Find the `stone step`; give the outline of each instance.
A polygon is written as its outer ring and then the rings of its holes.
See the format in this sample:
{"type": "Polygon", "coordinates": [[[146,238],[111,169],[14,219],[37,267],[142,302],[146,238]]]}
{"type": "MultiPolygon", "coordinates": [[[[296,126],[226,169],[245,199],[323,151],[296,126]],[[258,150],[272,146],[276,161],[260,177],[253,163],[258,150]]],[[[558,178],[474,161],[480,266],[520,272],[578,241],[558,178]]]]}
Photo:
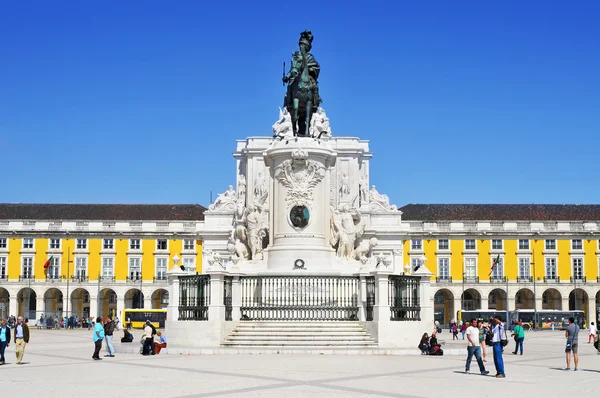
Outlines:
{"type": "Polygon", "coordinates": [[[289,336],[275,335],[261,336],[237,335],[233,336],[229,335],[226,339],[227,341],[236,340],[236,341],[243,340],[259,340],[282,341],[286,342],[287,341],[374,341],[373,337],[367,336],[347,336],[349,335],[335,336],[328,335],[320,336],[289,336]]]}
{"type": "Polygon", "coordinates": [[[309,347],[312,349],[322,347],[346,347],[351,346],[355,347],[376,346],[378,345],[374,342],[339,341],[319,341],[317,345],[314,341],[294,341],[293,344],[282,344],[281,342],[269,340],[241,340],[239,341],[227,341],[222,343],[223,346],[238,346],[236,347],[253,346],[278,347],[309,347]]]}
{"type": "Polygon", "coordinates": [[[293,333],[327,333],[331,332],[340,333],[348,333],[367,332],[367,330],[362,328],[323,328],[319,329],[305,328],[254,328],[244,328],[236,327],[232,330],[246,333],[257,332],[270,332],[293,333]]]}
{"type": "Polygon", "coordinates": [[[302,327],[320,328],[329,327],[340,328],[345,327],[357,327],[361,328],[364,327],[360,324],[355,322],[313,322],[315,323],[307,322],[241,322],[238,327],[287,327],[289,328],[302,327]]]}
{"type": "Polygon", "coordinates": [[[236,336],[298,336],[298,337],[302,336],[306,337],[321,336],[370,336],[369,332],[363,331],[359,331],[350,333],[344,332],[321,332],[317,333],[305,332],[296,332],[286,331],[282,332],[264,331],[248,331],[242,332],[234,330],[229,335],[236,336]]]}

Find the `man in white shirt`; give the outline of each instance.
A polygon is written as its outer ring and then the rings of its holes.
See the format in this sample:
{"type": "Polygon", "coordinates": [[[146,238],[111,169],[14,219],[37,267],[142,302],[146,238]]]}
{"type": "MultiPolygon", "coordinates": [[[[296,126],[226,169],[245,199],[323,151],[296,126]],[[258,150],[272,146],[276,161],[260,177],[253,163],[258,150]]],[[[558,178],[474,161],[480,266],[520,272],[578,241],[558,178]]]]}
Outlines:
{"type": "Polygon", "coordinates": [[[491,320],[494,324],[492,331],[493,336],[492,338],[493,354],[495,367],[497,372],[496,377],[499,378],[505,378],[504,363],[502,353],[503,348],[502,345],[502,341],[506,335],[503,322],[501,321],[500,317],[496,316],[491,320]]]}
{"type": "Polygon", "coordinates": [[[477,319],[472,319],[469,326],[466,331],[467,338],[468,342],[467,350],[468,354],[466,362],[466,367],[465,371],[468,375],[470,372],[470,366],[472,359],[473,355],[475,355],[481,374],[486,376],[490,372],[486,370],[482,359],[481,348],[479,341],[479,330],[477,327],[477,319]]]}

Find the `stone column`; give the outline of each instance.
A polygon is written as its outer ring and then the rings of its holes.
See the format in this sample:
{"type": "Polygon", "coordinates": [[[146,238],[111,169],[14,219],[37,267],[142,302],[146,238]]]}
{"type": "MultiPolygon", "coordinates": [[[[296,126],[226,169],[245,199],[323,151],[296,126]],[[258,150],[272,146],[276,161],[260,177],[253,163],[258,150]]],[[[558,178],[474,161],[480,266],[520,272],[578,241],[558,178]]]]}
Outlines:
{"type": "Polygon", "coordinates": [[[97,300],[97,296],[95,295],[90,294],[90,302],[89,304],[90,312],[89,316],[92,317],[96,318],[98,314],[98,307],[97,300]]]}
{"type": "Polygon", "coordinates": [[[185,275],[185,272],[181,270],[179,266],[173,266],[167,273],[169,297],[169,302],[167,308],[167,322],[173,322],[179,320],[179,303],[180,299],[179,278],[180,275],[185,275]]]}
{"type": "Polygon", "coordinates": [[[232,320],[237,321],[241,319],[241,312],[240,308],[242,303],[241,290],[241,283],[239,275],[234,275],[232,283],[232,320]]]}
{"type": "Polygon", "coordinates": [[[217,321],[225,321],[224,291],[224,277],[229,274],[224,270],[210,270],[206,273],[210,275],[210,303],[208,311],[208,320],[212,322],[217,321]]]}
{"type": "Polygon", "coordinates": [[[9,308],[6,310],[10,312],[7,315],[7,316],[14,315],[15,317],[19,315],[18,312],[18,303],[17,296],[16,293],[13,297],[12,295],[9,301],[9,308]]]}
{"type": "Polygon", "coordinates": [[[481,309],[489,309],[489,295],[486,295],[481,297],[481,309]]]}
{"type": "MultiPolygon", "coordinates": [[[[49,313],[47,314],[46,313],[45,302],[46,304],[45,299],[43,295],[41,295],[41,298],[39,295],[36,299],[36,311],[34,319],[39,319],[39,315],[43,313],[43,314],[47,315],[54,315],[54,312],[49,309],[49,313]]],[[[33,316],[35,314],[31,313],[27,315],[29,316],[33,316]]]]}
{"type": "Polygon", "coordinates": [[[367,300],[366,283],[366,279],[365,279],[368,274],[360,274],[359,287],[358,308],[359,306],[358,319],[360,321],[366,321],[366,310],[367,300]]]}
{"type": "Polygon", "coordinates": [[[143,302],[144,306],[144,309],[152,309],[152,300],[151,295],[147,294],[143,296],[145,297],[144,298],[143,302]]]}
{"type": "MultiPolygon", "coordinates": [[[[117,296],[117,309],[116,307],[117,312],[117,316],[119,316],[125,308],[125,298],[120,296],[117,296]]],[[[124,324],[126,322],[123,320],[120,321],[124,324]]]]}
{"type": "Polygon", "coordinates": [[[416,271],[411,275],[420,277],[420,301],[421,313],[420,317],[427,327],[427,322],[433,324],[434,320],[434,309],[431,297],[432,296],[431,291],[430,281],[433,274],[423,265],[416,271]]]}
{"type": "Polygon", "coordinates": [[[589,298],[587,320],[587,325],[589,328],[590,322],[594,322],[595,325],[597,325],[596,312],[596,303],[595,296],[589,298]]]}
{"type": "Polygon", "coordinates": [[[390,310],[390,305],[388,301],[388,296],[389,284],[388,279],[392,272],[385,270],[376,270],[371,273],[375,278],[375,295],[376,293],[374,309],[373,320],[379,322],[390,322],[391,315],[390,310]]]}
{"type": "Polygon", "coordinates": [[[562,296],[561,305],[562,306],[561,309],[563,311],[568,311],[569,309],[569,294],[567,293],[562,296]]]}

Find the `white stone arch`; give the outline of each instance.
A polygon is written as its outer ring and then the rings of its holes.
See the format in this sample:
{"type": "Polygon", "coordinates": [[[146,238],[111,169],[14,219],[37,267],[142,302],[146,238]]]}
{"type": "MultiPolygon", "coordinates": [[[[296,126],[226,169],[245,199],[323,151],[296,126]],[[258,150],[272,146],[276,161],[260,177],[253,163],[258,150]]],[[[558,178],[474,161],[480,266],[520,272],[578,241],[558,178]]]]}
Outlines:
{"type": "Polygon", "coordinates": [[[482,299],[483,295],[482,294],[481,289],[474,287],[465,288],[465,290],[461,294],[461,303],[462,303],[461,307],[465,310],[473,310],[480,309],[482,305],[482,299]]]}
{"type": "MultiPolygon", "coordinates": [[[[47,286],[43,291],[43,296],[40,297],[43,298],[43,304],[42,308],[37,308],[38,312],[42,314],[46,317],[50,316],[55,317],[62,317],[65,305],[66,291],[57,286],[47,286]]],[[[39,319],[39,313],[38,316],[39,319]]]]}
{"type": "Polygon", "coordinates": [[[534,293],[531,289],[524,287],[518,290],[514,295],[515,305],[515,309],[534,309],[535,304],[535,300],[534,293]]]}
{"type": "MultiPolygon", "coordinates": [[[[100,295],[97,299],[99,306],[97,311],[100,316],[104,317],[109,315],[113,317],[117,315],[117,302],[118,296],[116,291],[111,287],[105,287],[100,291],[100,295]]],[[[96,316],[93,313],[92,316],[96,316]]]]}
{"type": "Polygon", "coordinates": [[[590,314],[589,301],[590,295],[589,291],[582,286],[573,287],[570,290],[568,294],[569,311],[576,310],[582,310],[585,314],[585,320],[589,319],[590,314]]]}
{"type": "Polygon", "coordinates": [[[159,309],[163,308],[166,309],[168,304],[169,297],[169,293],[167,288],[162,287],[154,290],[151,295],[151,301],[152,305],[151,306],[152,309],[159,309]]]}
{"type": "Polygon", "coordinates": [[[11,297],[15,296],[11,296],[11,292],[6,288],[2,286],[0,286],[0,319],[7,319],[10,314],[10,303],[11,297]]]}
{"type": "Polygon", "coordinates": [[[562,305],[563,298],[563,294],[558,287],[548,287],[543,290],[541,298],[542,298],[542,310],[563,310],[562,305]]]}
{"type": "Polygon", "coordinates": [[[23,316],[24,318],[33,319],[31,320],[37,319],[38,305],[38,298],[43,296],[39,288],[36,289],[35,287],[26,286],[19,289],[16,295],[17,303],[17,314],[12,315],[19,316],[23,316]]]}
{"type": "Polygon", "coordinates": [[[507,306],[508,304],[506,290],[500,287],[496,287],[489,289],[488,296],[488,309],[500,311],[506,311],[507,306]]]}
{"type": "Polygon", "coordinates": [[[73,315],[81,319],[85,317],[96,316],[96,314],[91,314],[91,307],[93,300],[96,300],[96,297],[93,297],[88,289],[84,287],[78,286],[70,292],[69,297],[70,301],[69,306],[69,316],[73,315]]]}
{"type": "Polygon", "coordinates": [[[133,287],[126,290],[124,296],[125,308],[135,309],[140,308],[144,308],[144,301],[145,295],[141,289],[133,287]]]}

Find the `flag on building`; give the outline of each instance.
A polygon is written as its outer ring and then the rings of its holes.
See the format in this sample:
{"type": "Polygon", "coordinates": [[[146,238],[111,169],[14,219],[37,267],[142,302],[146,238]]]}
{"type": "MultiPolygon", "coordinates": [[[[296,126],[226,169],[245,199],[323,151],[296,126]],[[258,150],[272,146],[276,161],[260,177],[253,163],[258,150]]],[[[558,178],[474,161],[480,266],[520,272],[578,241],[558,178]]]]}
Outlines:
{"type": "Polygon", "coordinates": [[[490,274],[491,275],[498,264],[499,264],[500,260],[500,255],[496,255],[498,256],[493,260],[491,267],[490,274]]]}
{"type": "Polygon", "coordinates": [[[53,254],[44,264],[44,266],[43,264],[44,269],[48,269],[50,265],[51,264],[53,259],[53,254]]]}

